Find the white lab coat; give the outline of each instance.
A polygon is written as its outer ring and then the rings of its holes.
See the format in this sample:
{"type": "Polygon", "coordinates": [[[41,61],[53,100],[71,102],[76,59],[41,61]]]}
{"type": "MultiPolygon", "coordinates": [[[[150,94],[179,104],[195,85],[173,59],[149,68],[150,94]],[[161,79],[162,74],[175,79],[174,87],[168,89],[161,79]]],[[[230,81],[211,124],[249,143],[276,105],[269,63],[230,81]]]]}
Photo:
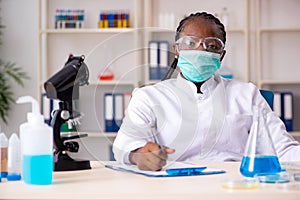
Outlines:
{"type": "MultiPolygon", "coordinates": [[[[285,127],[283,123],[270,108],[257,87],[251,83],[245,83],[234,80],[225,79],[215,74],[201,86],[202,93],[197,93],[197,89],[195,85],[178,75],[177,79],[170,79],[153,85],[135,89],[128,107],[122,124],[113,145],[113,151],[116,160],[122,163],[129,163],[129,152],[143,146],[149,141],[154,142],[153,134],[157,134],[158,142],[162,145],[176,149],[175,153],[169,155],[169,159],[180,161],[240,161],[244,154],[247,140],[252,122],[253,105],[267,109],[267,122],[276,151],[280,161],[300,161],[300,146],[285,129],[285,127]]],[[[261,141],[263,145],[265,141],[261,141]]]]}

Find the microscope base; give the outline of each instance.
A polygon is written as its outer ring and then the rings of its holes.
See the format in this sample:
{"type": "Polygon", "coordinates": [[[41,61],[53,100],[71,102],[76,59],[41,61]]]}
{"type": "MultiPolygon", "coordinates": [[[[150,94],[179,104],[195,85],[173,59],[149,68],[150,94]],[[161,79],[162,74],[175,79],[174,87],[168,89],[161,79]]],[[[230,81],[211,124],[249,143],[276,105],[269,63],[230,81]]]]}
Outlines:
{"type": "Polygon", "coordinates": [[[54,171],[67,171],[80,170],[84,170],[91,169],[90,162],[91,161],[78,161],[74,160],[71,158],[66,154],[58,154],[58,158],[56,162],[54,164],[54,171]]]}

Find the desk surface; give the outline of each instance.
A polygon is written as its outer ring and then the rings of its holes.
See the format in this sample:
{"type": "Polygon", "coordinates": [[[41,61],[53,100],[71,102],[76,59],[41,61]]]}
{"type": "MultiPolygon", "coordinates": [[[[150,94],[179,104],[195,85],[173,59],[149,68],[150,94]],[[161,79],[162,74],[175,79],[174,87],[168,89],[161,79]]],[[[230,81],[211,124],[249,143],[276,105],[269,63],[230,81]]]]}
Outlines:
{"type": "Polygon", "coordinates": [[[282,200],[295,199],[300,200],[300,182],[291,182],[287,184],[265,184],[256,189],[246,190],[235,190],[222,188],[222,183],[229,179],[241,178],[239,171],[239,163],[229,162],[199,163],[212,168],[224,169],[228,172],[223,174],[188,177],[152,178],[141,175],[117,171],[106,168],[100,162],[92,164],[93,169],[91,170],[60,172],[54,172],[53,185],[44,186],[26,185],[23,181],[9,182],[4,182],[0,183],[0,199],[190,199],[223,199],[249,199],[253,200],[264,199],[278,199],[282,200]]]}

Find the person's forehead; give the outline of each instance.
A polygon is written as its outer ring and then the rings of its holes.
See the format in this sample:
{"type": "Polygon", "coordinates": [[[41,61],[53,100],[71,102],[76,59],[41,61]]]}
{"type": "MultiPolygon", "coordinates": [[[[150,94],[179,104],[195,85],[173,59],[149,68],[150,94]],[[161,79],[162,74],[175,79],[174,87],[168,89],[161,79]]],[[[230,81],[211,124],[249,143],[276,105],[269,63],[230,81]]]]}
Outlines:
{"type": "Polygon", "coordinates": [[[217,25],[213,22],[209,20],[202,19],[199,19],[190,21],[187,24],[186,23],[183,30],[181,34],[183,35],[187,35],[201,37],[201,38],[210,37],[221,37],[220,31],[217,25]]]}

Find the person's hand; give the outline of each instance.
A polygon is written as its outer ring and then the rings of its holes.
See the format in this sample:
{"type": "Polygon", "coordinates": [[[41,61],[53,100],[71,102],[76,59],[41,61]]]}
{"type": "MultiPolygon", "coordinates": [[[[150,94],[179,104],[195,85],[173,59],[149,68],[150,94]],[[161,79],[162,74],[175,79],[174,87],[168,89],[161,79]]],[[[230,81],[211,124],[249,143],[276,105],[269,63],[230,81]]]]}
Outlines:
{"type": "Polygon", "coordinates": [[[159,145],[151,142],[148,142],[145,146],[135,150],[131,152],[129,156],[130,162],[137,165],[140,170],[156,171],[161,170],[164,165],[166,165],[166,161],[169,153],[170,154],[171,154],[175,152],[175,150],[170,148],[166,147],[161,148],[159,145]]]}

